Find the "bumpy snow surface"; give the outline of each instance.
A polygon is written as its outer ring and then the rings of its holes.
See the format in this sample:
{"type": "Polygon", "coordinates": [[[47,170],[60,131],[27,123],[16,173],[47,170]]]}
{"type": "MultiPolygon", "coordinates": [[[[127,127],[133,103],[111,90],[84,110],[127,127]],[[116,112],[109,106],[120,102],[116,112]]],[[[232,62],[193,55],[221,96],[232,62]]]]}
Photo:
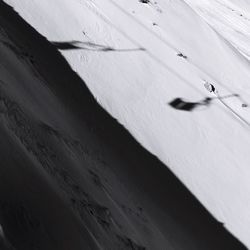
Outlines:
{"type": "Polygon", "coordinates": [[[230,231],[250,248],[250,167],[249,149],[250,145],[250,109],[248,102],[250,98],[250,65],[248,59],[250,55],[250,2],[246,0],[153,0],[146,4],[136,0],[14,0],[4,0],[9,4],[27,21],[58,48],[73,68],[85,81],[98,102],[113,116],[130,131],[133,136],[147,149],[165,163],[215,217],[230,231]],[[204,86],[205,81],[213,84],[216,91],[210,93],[204,86]]]}

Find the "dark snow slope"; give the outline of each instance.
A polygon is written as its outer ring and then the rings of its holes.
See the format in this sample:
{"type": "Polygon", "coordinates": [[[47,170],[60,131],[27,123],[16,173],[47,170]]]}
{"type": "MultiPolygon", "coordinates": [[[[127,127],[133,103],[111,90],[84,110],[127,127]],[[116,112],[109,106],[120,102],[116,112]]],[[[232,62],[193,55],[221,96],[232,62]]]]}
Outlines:
{"type": "Polygon", "coordinates": [[[164,165],[140,146],[125,129],[112,118],[97,104],[83,82],[54,47],[25,22],[6,4],[0,1],[0,170],[0,223],[3,228],[4,234],[15,249],[73,250],[92,249],[135,249],[214,250],[247,249],[227,232],[220,223],[214,220],[211,216],[164,165]]]}

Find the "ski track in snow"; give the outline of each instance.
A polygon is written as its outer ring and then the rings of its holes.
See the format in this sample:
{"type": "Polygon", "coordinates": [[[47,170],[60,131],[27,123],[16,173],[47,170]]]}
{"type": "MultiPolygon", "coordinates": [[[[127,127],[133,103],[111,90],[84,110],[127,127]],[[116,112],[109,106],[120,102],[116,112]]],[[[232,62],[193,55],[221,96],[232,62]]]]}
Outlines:
{"type": "Polygon", "coordinates": [[[78,40],[80,49],[60,50],[72,67],[86,82],[91,91],[101,105],[131,132],[134,137],[147,149],[170,167],[173,171],[212,214],[243,242],[250,248],[250,199],[249,170],[250,160],[248,156],[250,144],[250,109],[241,107],[242,103],[246,103],[250,96],[250,65],[248,60],[250,55],[250,5],[247,1],[211,0],[188,0],[182,1],[160,0],[156,3],[144,4],[137,1],[113,0],[92,1],[74,0],[69,2],[65,0],[32,0],[4,0],[9,4],[26,20],[51,42],[65,42],[69,45],[78,40]],[[187,102],[197,102],[207,97],[213,98],[203,86],[203,80],[211,81],[219,92],[221,97],[200,109],[195,109],[189,112],[172,108],[167,104],[176,98],[182,98],[187,102]],[[220,99],[231,94],[236,94],[240,97],[220,99]],[[187,56],[187,60],[176,55],[180,52],[187,56]]]}

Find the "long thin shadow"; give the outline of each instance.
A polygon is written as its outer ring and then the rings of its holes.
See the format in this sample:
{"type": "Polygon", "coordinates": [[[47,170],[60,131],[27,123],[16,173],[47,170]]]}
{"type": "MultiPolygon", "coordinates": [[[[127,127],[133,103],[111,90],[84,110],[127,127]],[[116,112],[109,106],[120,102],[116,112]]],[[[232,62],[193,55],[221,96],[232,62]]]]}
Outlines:
{"type": "Polygon", "coordinates": [[[208,97],[203,99],[203,100],[196,102],[192,102],[184,100],[183,99],[178,97],[178,98],[173,99],[172,101],[168,103],[171,107],[177,109],[177,110],[188,111],[192,111],[199,107],[203,106],[204,107],[208,107],[211,103],[213,100],[218,99],[220,100],[232,97],[238,97],[238,94],[231,94],[233,95],[229,95],[220,97],[214,97],[212,98],[208,97]]]}
{"type": "Polygon", "coordinates": [[[51,42],[57,49],[62,50],[86,50],[91,51],[110,52],[121,52],[140,51],[145,51],[145,49],[143,48],[124,49],[118,49],[108,46],[97,44],[90,42],[73,41],[75,40],[71,41],[62,41],[64,42],[51,41],[51,42]]]}
{"type": "Polygon", "coordinates": [[[179,97],[174,99],[170,102],[168,103],[172,108],[183,111],[187,111],[191,112],[198,108],[199,107],[207,107],[211,104],[212,100],[217,99],[235,116],[242,122],[249,127],[250,127],[250,123],[228,105],[223,101],[223,99],[231,97],[238,97],[240,96],[236,94],[232,94],[232,95],[223,96],[223,97],[220,96],[212,98],[205,98],[205,99],[198,102],[193,102],[187,101],[179,97]]]}
{"type": "Polygon", "coordinates": [[[209,106],[211,103],[212,99],[210,98],[206,98],[203,100],[199,102],[192,102],[186,101],[181,98],[176,98],[170,102],[169,101],[169,105],[173,108],[178,109],[176,110],[188,111],[192,111],[198,107],[201,106],[209,106]]]}

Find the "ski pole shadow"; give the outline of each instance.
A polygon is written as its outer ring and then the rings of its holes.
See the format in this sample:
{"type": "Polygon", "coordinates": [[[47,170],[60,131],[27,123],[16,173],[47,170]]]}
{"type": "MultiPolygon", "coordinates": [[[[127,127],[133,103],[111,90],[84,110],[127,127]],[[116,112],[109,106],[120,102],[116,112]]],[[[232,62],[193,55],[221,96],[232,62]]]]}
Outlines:
{"type": "Polygon", "coordinates": [[[193,102],[187,101],[182,98],[178,97],[174,99],[170,102],[168,104],[173,108],[179,110],[185,111],[189,111],[189,112],[193,111],[199,107],[206,107],[210,106],[213,100],[218,99],[223,99],[232,97],[236,97],[239,95],[235,94],[231,94],[233,95],[229,95],[220,97],[212,97],[214,98],[207,97],[202,100],[197,102],[193,102]]]}
{"type": "Polygon", "coordinates": [[[121,52],[140,51],[145,51],[145,48],[140,48],[142,47],[137,48],[127,49],[118,49],[108,46],[98,44],[91,42],[85,42],[73,40],[71,41],[64,41],[60,42],[56,41],[51,41],[52,44],[59,50],[86,50],[90,51],[109,52],[121,52]]]}

